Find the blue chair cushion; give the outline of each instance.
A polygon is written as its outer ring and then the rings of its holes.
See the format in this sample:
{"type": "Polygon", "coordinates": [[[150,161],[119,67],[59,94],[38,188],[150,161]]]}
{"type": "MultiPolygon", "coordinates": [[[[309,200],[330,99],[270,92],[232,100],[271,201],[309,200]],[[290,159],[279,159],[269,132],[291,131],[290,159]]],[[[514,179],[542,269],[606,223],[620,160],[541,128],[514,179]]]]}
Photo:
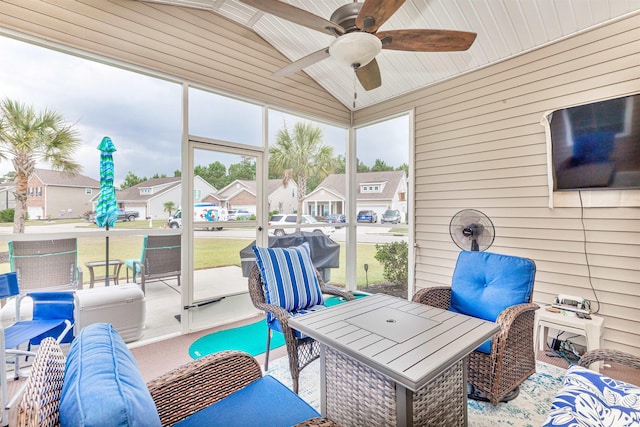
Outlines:
{"type": "MultiPolygon", "coordinates": [[[[462,251],[459,255],[453,276],[452,283],[450,310],[455,312],[490,321],[495,321],[500,313],[508,307],[519,304],[529,302],[533,289],[536,267],[532,260],[524,258],[487,252],[469,251],[462,251]]],[[[488,354],[491,350],[491,340],[488,340],[477,349],[488,354]]]]}
{"type": "Polygon", "coordinates": [[[542,427],[559,426],[613,426],[620,427],[640,425],[640,387],[624,382],[615,380],[603,375],[577,365],[571,365],[567,371],[562,387],[555,397],[546,421],[542,427]]]}
{"type": "MultiPolygon", "coordinates": [[[[307,308],[290,312],[291,317],[294,317],[327,308],[325,305],[315,305],[307,308]]],[[[277,331],[284,334],[282,326],[279,320],[274,316],[270,316],[272,317],[267,319],[267,323],[269,328],[277,331]]],[[[306,335],[297,330],[293,329],[294,336],[298,338],[306,338],[306,335]]]]}
{"type": "Polygon", "coordinates": [[[139,371],[136,361],[120,336],[109,323],[95,323],[85,327],[72,343],[67,359],[63,386],[60,399],[60,426],[100,426],[109,427],[124,426],[137,427],[162,425],[154,402],[139,371]]]}
{"type": "Polygon", "coordinates": [[[199,411],[177,423],[174,427],[208,426],[241,427],[252,426],[277,427],[294,425],[310,418],[319,417],[319,413],[297,395],[273,377],[267,375],[223,399],[199,411]]]}
{"type": "Polygon", "coordinates": [[[309,242],[305,242],[299,246],[284,248],[265,248],[253,246],[254,251],[265,289],[265,298],[268,303],[279,306],[290,312],[302,310],[318,305],[324,305],[322,294],[316,274],[316,270],[311,261],[309,242]]]}

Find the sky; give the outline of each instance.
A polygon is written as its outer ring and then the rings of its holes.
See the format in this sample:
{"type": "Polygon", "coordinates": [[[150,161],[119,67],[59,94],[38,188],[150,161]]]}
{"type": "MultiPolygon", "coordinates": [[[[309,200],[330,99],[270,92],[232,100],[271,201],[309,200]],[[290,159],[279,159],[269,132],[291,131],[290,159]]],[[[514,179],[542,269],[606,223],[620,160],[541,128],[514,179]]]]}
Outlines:
{"type": "MultiPolygon", "coordinates": [[[[114,153],[115,173],[115,184],[120,185],[129,171],[140,177],[150,177],[157,173],[171,176],[181,167],[180,152],[182,118],[181,108],[182,87],[177,83],[163,80],[6,37],[0,36],[0,99],[9,98],[33,107],[37,111],[52,110],[62,115],[67,123],[72,123],[79,134],[81,145],[74,158],[82,167],[82,174],[99,180],[99,154],[97,147],[104,136],[109,136],[118,150],[114,153]]],[[[212,138],[255,145],[261,143],[261,107],[193,88],[190,92],[189,107],[190,115],[189,126],[191,133],[212,138]]],[[[394,167],[408,162],[408,119],[404,117],[387,123],[374,125],[358,131],[358,158],[370,167],[378,157],[394,167]],[[407,141],[406,147],[398,141],[407,141]]],[[[343,128],[317,123],[323,130],[325,143],[334,146],[336,154],[345,154],[346,132],[343,128]]],[[[284,121],[291,127],[297,117],[273,111],[269,115],[270,142],[284,121]]],[[[0,159],[0,176],[14,169],[9,160],[0,159]]],[[[49,168],[45,163],[37,167],[49,168]]]]}

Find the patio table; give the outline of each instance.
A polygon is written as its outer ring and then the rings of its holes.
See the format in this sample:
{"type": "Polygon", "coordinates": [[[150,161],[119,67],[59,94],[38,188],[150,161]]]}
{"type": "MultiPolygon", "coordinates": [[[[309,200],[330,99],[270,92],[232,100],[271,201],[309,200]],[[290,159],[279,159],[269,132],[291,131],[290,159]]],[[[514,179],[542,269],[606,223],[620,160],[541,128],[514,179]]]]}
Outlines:
{"type": "Polygon", "coordinates": [[[377,294],[288,320],[291,326],[318,341],[321,348],[320,372],[321,410],[323,415],[344,426],[394,425],[400,426],[429,425],[455,426],[467,424],[466,356],[499,330],[499,326],[494,323],[383,294],[377,294]]]}
{"type": "MultiPolygon", "coordinates": [[[[100,280],[105,279],[105,276],[100,277],[96,277],[94,271],[94,267],[106,267],[106,261],[93,261],[91,262],[86,262],[85,265],[88,269],[90,277],[90,288],[93,288],[96,280],[100,280]]],[[[115,285],[119,285],[119,273],[124,261],[117,259],[109,260],[109,267],[113,266],[113,274],[109,276],[113,281],[115,285]]]]}

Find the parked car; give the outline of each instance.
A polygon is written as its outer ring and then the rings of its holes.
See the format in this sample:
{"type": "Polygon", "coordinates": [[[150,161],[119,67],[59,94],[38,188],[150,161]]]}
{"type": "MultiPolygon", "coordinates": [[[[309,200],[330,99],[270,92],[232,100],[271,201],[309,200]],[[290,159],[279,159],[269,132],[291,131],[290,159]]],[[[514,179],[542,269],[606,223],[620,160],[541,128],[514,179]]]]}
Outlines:
{"type": "MultiPolygon", "coordinates": [[[[286,229],[277,228],[278,224],[297,224],[297,214],[277,214],[272,216],[268,223],[271,232],[276,236],[282,236],[286,234],[295,232],[295,228],[286,229]]],[[[304,228],[301,230],[306,231],[321,232],[328,236],[329,236],[335,232],[335,227],[319,227],[317,228],[304,228]]],[[[314,217],[310,215],[302,215],[301,220],[301,224],[326,224],[318,220],[314,217]]]]}
{"type": "Polygon", "coordinates": [[[228,211],[228,219],[229,221],[236,220],[249,220],[251,216],[254,216],[255,214],[246,209],[233,209],[228,211]]]}
{"type": "Polygon", "coordinates": [[[363,222],[376,223],[377,221],[377,213],[372,210],[363,210],[358,213],[357,218],[357,222],[363,222]]]}
{"type": "Polygon", "coordinates": [[[382,224],[387,223],[397,224],[401,222],[401,216],[399,210],[386,210],[383,214],[381,218],[381,222],[382,224]]]}
{"type": "Polygon", "coordinates": [[[346,223],[346,216],[342,214],[331,214],[326,217],[325,220],[326,223],[333,223],[337,224],[346,223]]]}
{"type": "Polygon", "coordinates": [[[139,212],[135,211],[128,211],[124,209],[120,208],[118,210],[118,221],[133,221],[137,218],[139,217],[139,212]]]}

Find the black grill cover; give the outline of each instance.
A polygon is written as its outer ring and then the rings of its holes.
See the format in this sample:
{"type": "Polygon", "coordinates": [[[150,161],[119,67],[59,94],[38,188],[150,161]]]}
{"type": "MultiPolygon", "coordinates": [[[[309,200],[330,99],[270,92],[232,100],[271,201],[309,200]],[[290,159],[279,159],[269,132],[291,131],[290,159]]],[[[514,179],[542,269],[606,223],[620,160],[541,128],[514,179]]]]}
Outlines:
{"type": "MultiPolygon", "coordinates": [[[[339,259],[340,245],[324,234],[320,232],[309,232],[301,231],[281,236],[269,236],[268,241],[269,247],[284,247],[298,246],[304,242],[308,242],[310,247],[312,263],[322,274],[324,269],[339,267],[339,259]]],[[[251,244],[241,250],[240,254],[243,276],[248,277],[252,268],[255,263],[255,255],[251,247],[256,244],[255,239],[251,244]]]]}

